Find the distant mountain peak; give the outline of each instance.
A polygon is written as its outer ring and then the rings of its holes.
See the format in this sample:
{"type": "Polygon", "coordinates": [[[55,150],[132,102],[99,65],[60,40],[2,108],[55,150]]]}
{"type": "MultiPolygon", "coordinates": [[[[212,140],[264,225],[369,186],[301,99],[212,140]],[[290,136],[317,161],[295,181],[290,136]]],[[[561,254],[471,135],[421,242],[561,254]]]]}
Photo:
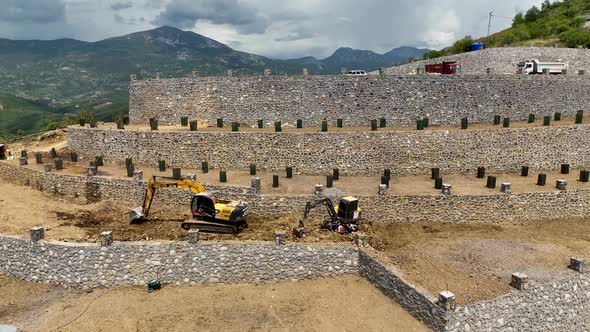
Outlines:
{"type": "Polygon", "coordinates": [[[169,26],[161,26],[156,28],[149,30],[134,33],[116,38],[128,38],[139,37],[148,42],[157,42],[172,47],[182,47],[199,49],[208,48],[232,49],[230,47],[212,39],[191,31],[184,31],[175,27],[169,26]]]}
{"type": "Polygon", "coordinates": [[[380,67],[387,67],[407,62],[411,58],[420,57],[430,50],[420,49],[404,46],[393,49],[385,54],[379,54],[369,50],[360,50],[349,47],[340,47],[330,56],[320,61],[323,69],[336,73],[342,68],[355,69],[360,69],[369,71],[373,71],[380,67]]]}

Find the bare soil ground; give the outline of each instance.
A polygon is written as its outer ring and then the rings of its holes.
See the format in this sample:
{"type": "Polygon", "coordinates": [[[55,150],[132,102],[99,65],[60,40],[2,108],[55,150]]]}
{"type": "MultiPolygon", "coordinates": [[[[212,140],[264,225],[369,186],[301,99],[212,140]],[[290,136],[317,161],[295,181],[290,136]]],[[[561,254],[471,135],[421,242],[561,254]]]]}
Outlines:
{"type": "MultiPolygon", "coordinates": [[[[296,128],[296,122],[291,123],[283,122],[282,132],[294,132],[307,133],[320,132],[322,127],[316,126],[308,126],[304,123],[301,129],[296,128]]],[[[205,121],[199,121],[198,126],[198,131],[219,132],[230,132],[232,129],[231,123],[226,120],[223,128],[217,128],[215,123],[209,123],[205,121]]],[[[329,124],[328,132],[363,132],[370,131],[370,122],[365,126],[347,126],[344,121],[344,128],[339,128],[333,124],[329,124]]],[[[274,132],[274,122],[265,121],[264,128],[259,127],[246,124],[240,124],[239,132],[274,132]]],[[[526,128],[541,127],[543,124],[543,115],[537,115],[535,123],[528,123],[528,121],[511,121],[510,128],[526,128]]],[[[379,128],[378,131],[416,131],[416,125],[409,126],[395,125],[389,125],[384,128],[379,128]]],[[[425,131],[447,130],[461,130],[460,125],[460,118],[457,118],[457,126],[441,125],[432,125],[425,129],[425,131]]],[[[469,129],[501,129],[503,125],[492,125],[493,118],[490,118],[490,123],[473,123],[469,125],[469,129]]],[[[171,125],[160,123],[158,127],[158,131],[189,131],[189,127],[183,127],[179,124],[171,125]]],[[[559,121],[554,121],[552,114],[551,126],[560,126],[571,125],[575,123],[575,117],[564,117],[559,121]]],[[[149,125],[145,124],[139,125],[126,125],[125,129],[129,130],[150,131],[149,125]]],[[[99,128],[109,128],[116,129],[116,123],[105,123],[99,125],[99,128]]],[[[584,118],[583,124],[590,124],[590,119],[584,118]]]]}
{"type": "MultiPolygon", "coordinates": [[[[569,174],[562,174],[558,171],[542,172],[529,171],[529,177],[523,177],[518,174],[500,174],[487,172],[486,178],[480,179],[476,178],[475,173],[471,175],[441,173],[444,183],[452,184],[454,195],[479,195],[500,194],[501,183],[506,182],[512,183],[512,193],[539,192],[554,192],[559,191],[555,186],[557,180],[567,180],[569,190],[590,189],[590,183],[578,182],[580,169],[571,169],[569,174]],[[486,189],[487,175],[493,175],[497,177],[497,189],[486,189]],[[539,173],[547,174],[547,186],[537,186],[537,177],[539,173]]],[[[304,195],[313,194],[316,183],[326,185],[326,176],[295,175],[289,180],[284,172],[272,172],[258,170],[256,176],[261,178],[261,192],[265,194],[283,194],[304,195]],[[278,188],[272,188],[272,179],[275,174],[280,175],[278,188]]],[[[390,189],[386,195],[418,195],[439,194],[440,190],[434,189],[434,181],[428,176],[393,176],[390,183],[390,189]]],[[[341,176],[339,181],[334,181],[334,185],[331,190],[342,195],[377,195],[377,190],[381,180],[380,176],[341,176]]],[[[205,184],[236,186],[251,186],[251,177],[248,170],[227,170],[227,182],[222,184],[219,180],[219,171],[211,169],[208,173],[204,173],[199,169],[182,168],[182,175],[197,174],[197,180],[205,184]]],[[[104,160],[105,165],[99,168],[98,176],[118,178],[126,178],[127,174],[124,162],[112,160],[104,160]]],[[[67,174],[85,175],[89,160],[80,160],[76,163],[72,163],[67,155],[64,159],[64,169],[52,172],[67,174]]],[[[153,165],[135,165],[135,170],[143,170],[145,180],[153,175],[160,176],[172,176],[171,167],[165,172],[161,172],[153,165]]],[[[42,171],[44,164],[36,164],[32,156],[28,167],[42,171]]],[[[54,164],[52,159],[46,157],[43,162],[50,165],[54,164]]],[[[18,160],[7,161],[18,165],[18,160]]],[[[62,150],[62,155],[66,155],[62,150]]]]}
{"type": "MultiPolygon", "coordinates": [[[[113,230],[115,240],[122,241],[157,240],[185,240],[186,232],[180,228],[180,222],[190,218],[190,214],[184,214],[180,211],[155,208],[151,211],[150,221],[137,225],[128,224],[127,213],[130,207],[104,202],[87,205],[77,205],[65,199],[60,199],[24,186],[20,186],[7,183],[0,183],[0,234],[26,235],[31,227],[42,225],[46,228],[45,238],[64,241],[95,242],[102,231],[113,230]]],[[[250,218],[248,222],[249,226],[236,236],[228,235],[203,234],[204,238],[210,240],[274,241],[274,230],[285,230],[289,240],[310,243],[320,242],[329,243],[353,241],[351,236],[340,236],[334,233],[318,229],[322,219],[311,218],[306,225],[307,233],[305,238],[296,240],[291,233],[292,228],[298,225],[299,211],[294,215],[275,219],[264,219],[250,218]]]]}
{"type": "Polygon", "coordinates": [[[447,288],[456,294],[458,303],[470,303],[492,298],[511,291],[509,284],[511,274],[515,272],[525,272],[533,284],[547,282],[573,273],[566,268],[570,257],[590,257],[590,219],[517,223],[502,225],[484,225],[409,223],[384,225],[372,225],[368,242],[381,253],[383,258],[398,268],[403,274],[405,279],[425,289],[434,295],[447,288]]]}
{"type": "Polygon", "coordinates": [[[426,327],[364,280],[357,276],[317,280],[256,285],[205,285],[186,287],[170,286],[149,294],[144,288],[98,289],[88,293],[62,289],[40,284],[31,284],[8,277],[0,276],[0,322],[15,325],[25,331],[186,331],[190,330],[209,331],[387,331],[429,331],[426,327]]]}
{"type": "Polygon", "coordinates": [[[30,137],[8,144],[8,148],[16,157],[20,157],[20,150],[41,151],[48,151],[54,148],[58,151],[63,150],[67,148],[67,129],[50,131],[37,136],[30,137]]]}
{"type": "MultiPolygon", "coordinates": [[[[570,256],[590,257],[590,219],[527,222],[498,225],[474,224],[407,223],[383,225],[374,223],[363,223],[363,231],[369,234],[370,243],[381,255],[382,259],[398,268],[408,281],[422,287],[434,295],[447,287],[456,294],[459,303],[470,303],[492,298],[510,291],[509,282],[510,275],[515,272],[526,272],[534,283],[549,281],[568,274],[567,265],[570,256]]],[[[46,238],[69,241],[94,242],[102,231],[112,230],[117,241],[160,240],[184,240],[186,235],[175,218],[180,221],[187,217],[172,211],[154,210],[152,221],[139,225],[128,225],[125,208],[103,203],[79,206],[64,200],[59,200],[29,188],[2,183],[0,187],[0,233],[26,235],[30,227],[37,225],[46,225],[46,238]]],[[[237,235],[222,235],[204,234],[205,239],[211,241],[273,241],[275,230],[286,230],[289,242],[320,243],[351,243],[354,238],[318,229],[321,219],[311,219],[306,226],[307,236],[302,239],[293,238],[290,231],[298,222],[299,213],[275,219],[249,219],[249,227],[237,235]]]]}

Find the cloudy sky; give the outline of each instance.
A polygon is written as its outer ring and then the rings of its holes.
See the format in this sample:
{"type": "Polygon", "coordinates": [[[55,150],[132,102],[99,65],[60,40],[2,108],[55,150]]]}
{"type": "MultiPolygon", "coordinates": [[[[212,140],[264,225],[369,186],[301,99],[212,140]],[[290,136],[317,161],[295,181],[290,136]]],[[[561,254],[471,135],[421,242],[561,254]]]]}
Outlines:
{"type": "Polygon", "coordinates": [[[321,58],[329,55],[337,48],[343,46],[371,50],[382,53],[395,47],[404,45],[439,49],[466,35],[481,36],[487,34],[488,14],[492,9],[497,16],[493,21],[492,30],[497,31],[511,25],[511,20],[503,17],[511,17],[533,5],[540,5],[541,0],[300,0],[287,1],[275,0],[0,0],[0,38],[21,39],[51,39],[67,37],[88,41],[94,41],[138,31],[147,30],[162,25],[168,25],[196,32],[217,40],[239,50],[279,58],[295,57],[311,55],[321,58]]]}

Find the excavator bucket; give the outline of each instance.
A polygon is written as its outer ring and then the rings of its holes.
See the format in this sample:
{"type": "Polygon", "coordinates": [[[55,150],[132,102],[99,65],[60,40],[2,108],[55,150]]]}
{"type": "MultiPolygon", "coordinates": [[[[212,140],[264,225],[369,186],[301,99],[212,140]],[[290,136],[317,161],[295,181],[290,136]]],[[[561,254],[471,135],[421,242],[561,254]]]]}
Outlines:
{"type": "Polygon", "coordinates": [[[305,231],[303,227],[297,227],[293,228],[293,235],[298,238],[303,238],[305,234],[305,231]]]}
{"type": "Polygon", "coordinates": [[[140,223],[144,221],[145,220],[145,216],[142,207],[138,207],[129,211],[129,223],[133,224],[136,223],[140,223]]]}

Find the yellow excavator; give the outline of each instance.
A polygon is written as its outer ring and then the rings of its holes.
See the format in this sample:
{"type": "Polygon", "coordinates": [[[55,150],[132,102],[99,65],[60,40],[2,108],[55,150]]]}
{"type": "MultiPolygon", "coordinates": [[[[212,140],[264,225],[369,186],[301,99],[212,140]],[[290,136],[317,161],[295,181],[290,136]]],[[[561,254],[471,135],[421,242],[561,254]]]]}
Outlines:
{"type": "Polygon", "coordinates": [[[140,223],[147,220],[153,199],[158,189],[186,189],[191,190],[194,194],[191,201],[191,213],[193,220],[184,221],[181,226],[184,230],[197,229],[203,232],[220,233],[227,233],[232,234],[236,233],[242,228],[247,227],[246,219],[250,212],[248,205],[241,201],[214,197],[197,181],[187,177],[180,179],[175,179],[171,177],[151,176],[146,187],[143,205],[130,211],[129,216],[130,223],[140,223]]]}
{"type": "Polygon", "coordinates": [[[9,156],[11,156],[10,152],[9,152],[4,144],[0,144],[0,160],[4,160],[9,159],[9,156]]]}
{"type": "Polygon", "coordinates": [[[357,231],[359,226],[358,224],[361,219],[361,215],[362,211],[359,207],[359,201],[357,198],[350,196],[341,197],[338,206],[334,207],[331,199],[327,197],[312,201],[307,202],[304,211],[302,219],[299,220],[299,227],[293,229],[293,232],[296,237],[302,237],[304,233],[304,225],[309,216],[311,210],[322,205],[325,206],[328,213],[328,217],[324,219],[321,228],[340,233],[341,234],[347,234],[357,231]]]}

